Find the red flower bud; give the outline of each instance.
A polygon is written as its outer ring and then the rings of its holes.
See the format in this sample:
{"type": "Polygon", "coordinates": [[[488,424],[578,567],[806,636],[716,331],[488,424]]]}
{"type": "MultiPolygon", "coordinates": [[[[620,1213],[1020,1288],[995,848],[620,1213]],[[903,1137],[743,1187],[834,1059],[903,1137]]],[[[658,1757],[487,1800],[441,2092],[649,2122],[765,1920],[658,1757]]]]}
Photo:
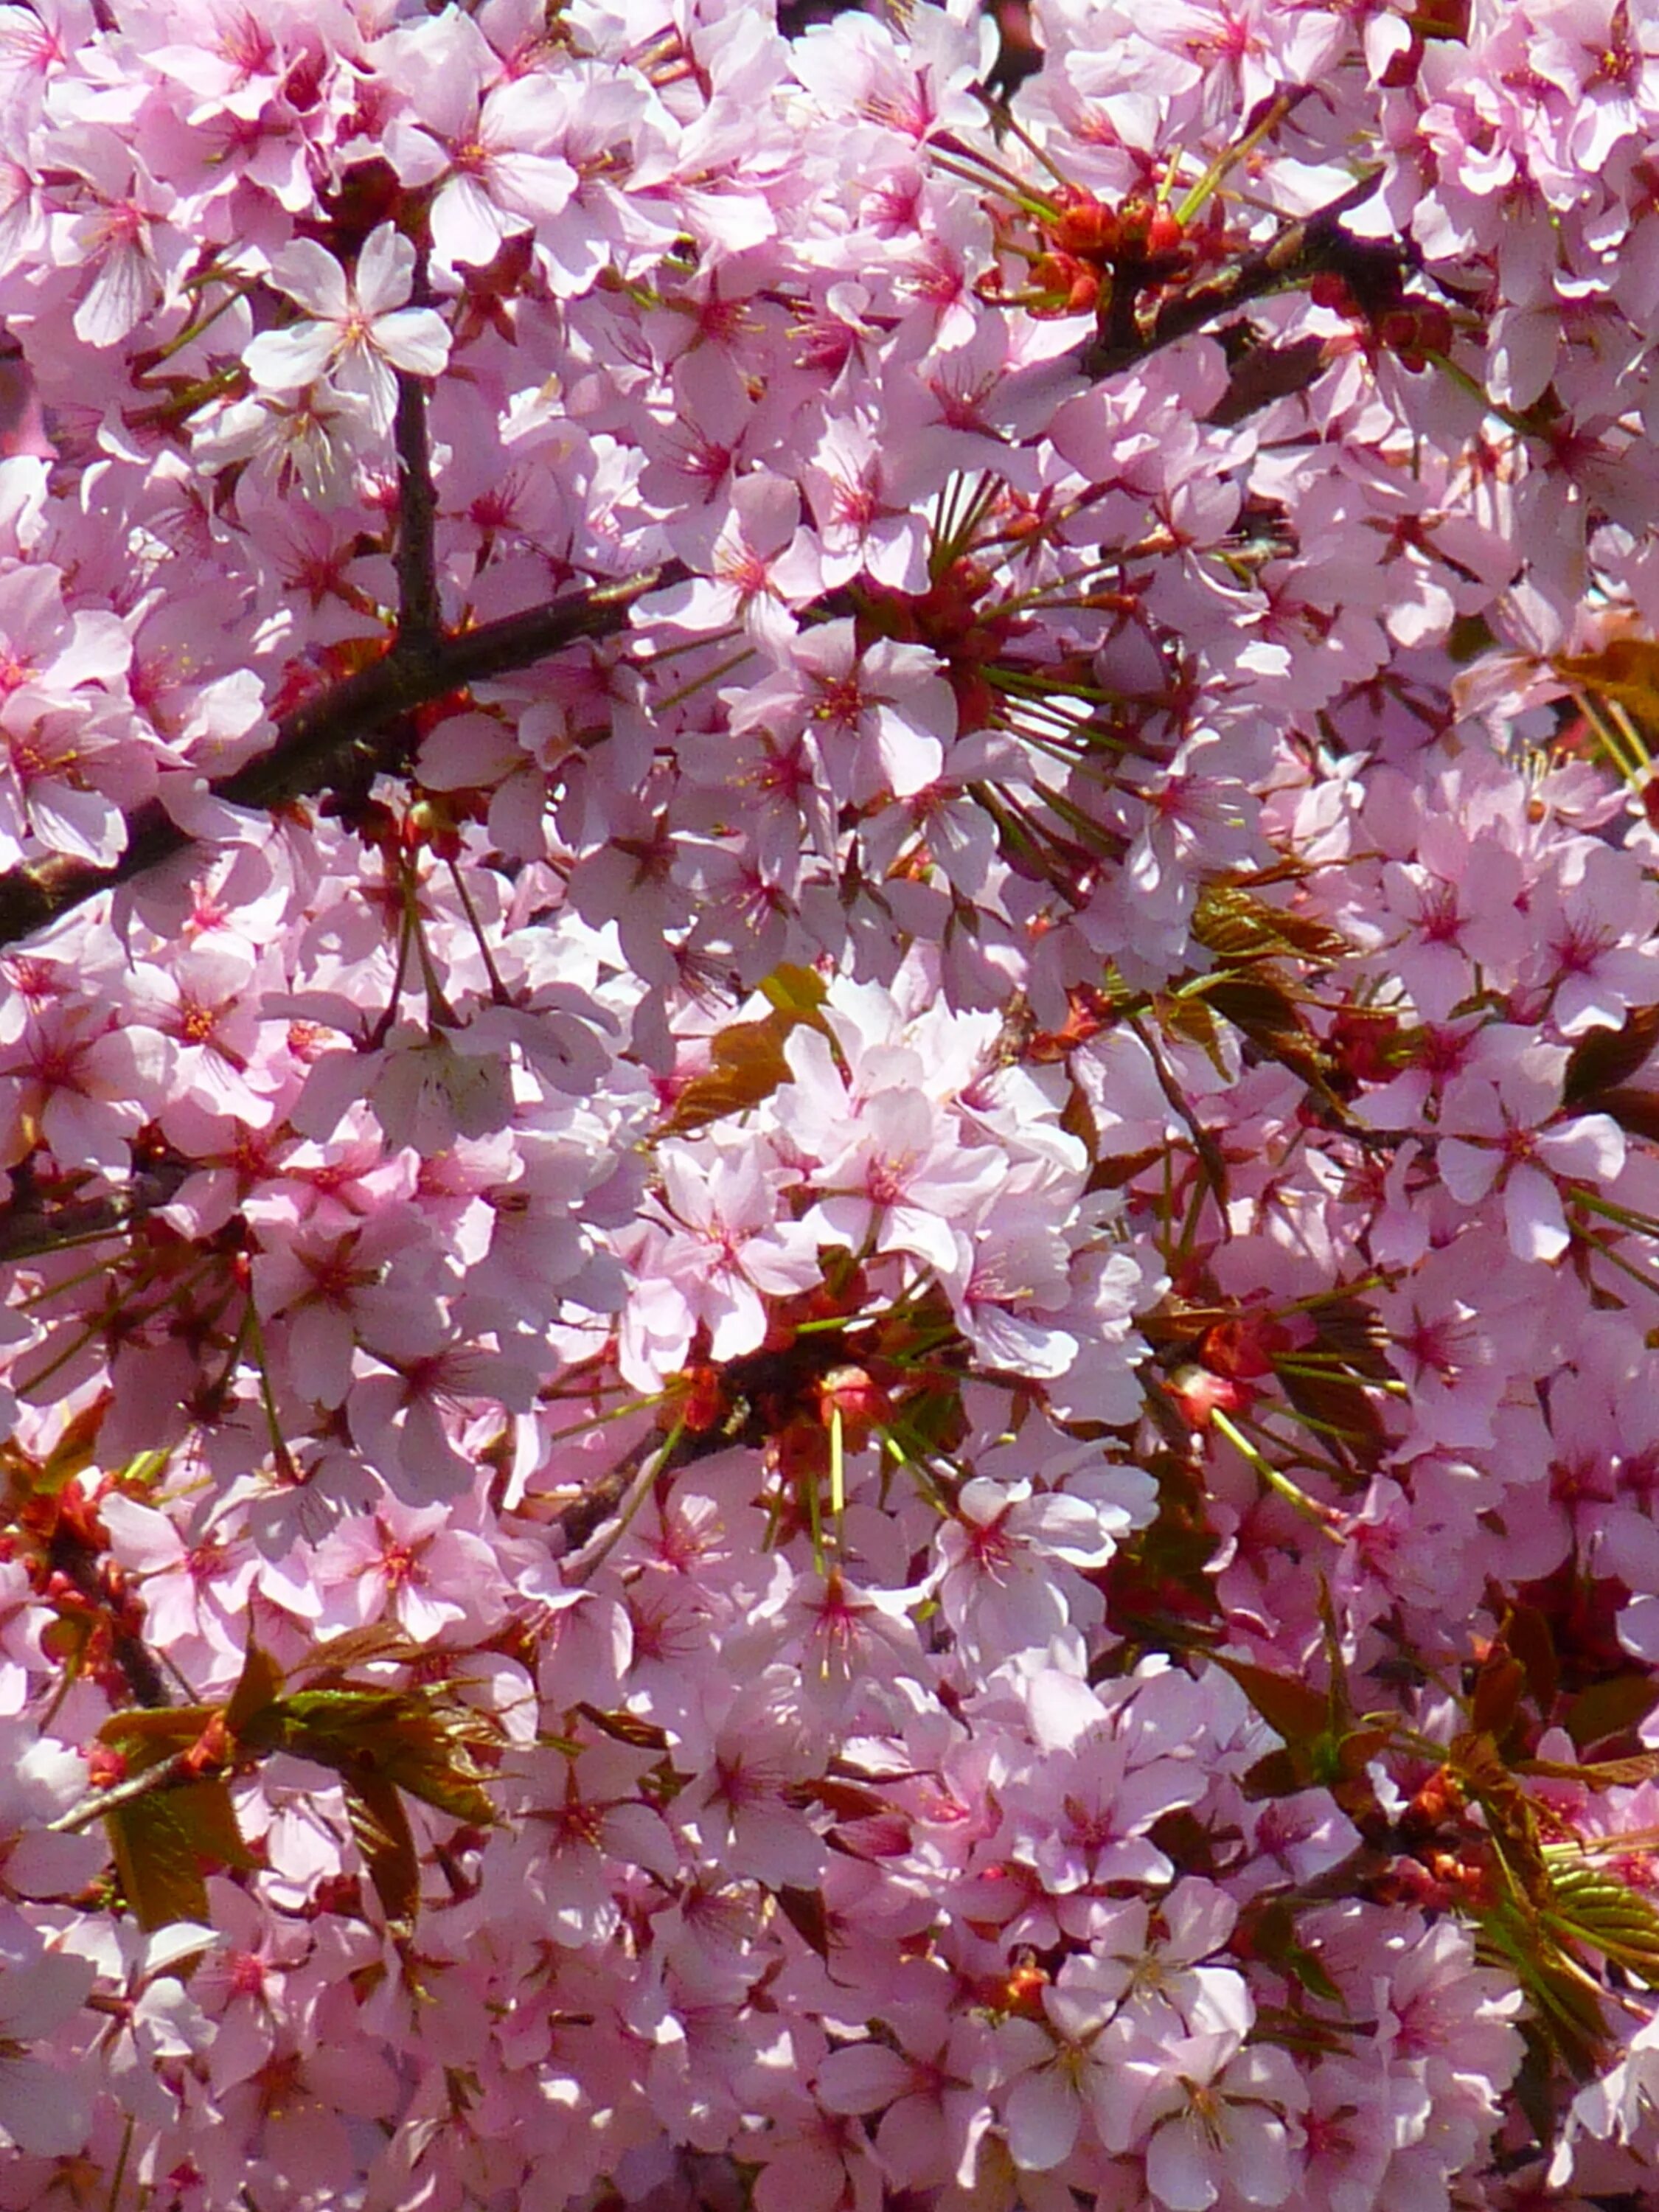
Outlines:
{"type": "Polygon", "coordinates": [[[1064,210],[1050,229],[1053,244],[1061,253],[1085,256],[1103,260],[1110,259],[1119,246],[1122,228],[1115,211],[1090,198],[1064,210]]]}

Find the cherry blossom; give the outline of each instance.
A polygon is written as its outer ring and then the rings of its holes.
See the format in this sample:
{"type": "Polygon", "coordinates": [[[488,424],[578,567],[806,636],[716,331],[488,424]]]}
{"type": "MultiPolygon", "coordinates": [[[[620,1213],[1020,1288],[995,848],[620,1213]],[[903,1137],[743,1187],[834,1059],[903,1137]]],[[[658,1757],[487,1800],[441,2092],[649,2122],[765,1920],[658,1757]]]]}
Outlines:
{"type": "Polygon", "coordinates": [[[447,356],[449,337],[440,316],[431,308],[405,306],[414,285],[415,249],[387,223],[369,234],[349,276],[332,255],[312,240],[298,239],[272,264],[271,279],[310,319],[255,338],[244,355],[249,374],[262,390],[282,393],[302,390],[326,377],[336,390],[361,403],[373,428],[382,434],[390,428],[396,396],[395,370],[429,376],[441,369],[447,356]]]}
{"type": "Polygon", "coordinates": [[[1659,569],[1656,40],[1640,9],[1584,0],[1398,7],[1320,0],[919,0],[914,8],[416,0],[42,0],[0,13],[0,2205],[138,2201],[155,2212],[684,2212],[684,2206],[907,2212],[1364,2212],[1637,2201],[1654,2163],[1659,1244],[1659,569]]]}

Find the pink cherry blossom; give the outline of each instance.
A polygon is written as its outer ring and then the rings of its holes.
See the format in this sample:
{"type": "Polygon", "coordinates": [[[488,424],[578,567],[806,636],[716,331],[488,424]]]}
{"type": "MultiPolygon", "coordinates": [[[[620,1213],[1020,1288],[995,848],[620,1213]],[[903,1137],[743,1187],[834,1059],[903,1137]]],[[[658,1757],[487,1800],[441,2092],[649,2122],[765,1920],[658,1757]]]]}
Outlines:
{"type": "Polygon", "coordinates": [[[281,393],[300,391],[326,378],[337,391],[361,403],[374,429],[383,434],[390,428],[396,399],[395,370],[422,377],[437,374],[447,357],[449,337],[441,317],[429,307],[405,306],[414,285],[415,249],[388,224],[382,224],[366,240],[352,273],[313,240],[298,239],[273,263],[271,279],[310,319],[256,337],[244,354],[248,372],[259,389],[281,393]]]}
{"type": "Polygon", "coordinates": [[[41,0],[0,13],[0,2206],[138,2197],[155,2212],[744,2211],[1385,2211],[1643,2202],[1653,2162],[1659,1280],[1658,795],[1657,56],[1643,10],[1588,0],[1401,7],[1334,0],[948,0],[903,9],[378,0],[41,0]]]}

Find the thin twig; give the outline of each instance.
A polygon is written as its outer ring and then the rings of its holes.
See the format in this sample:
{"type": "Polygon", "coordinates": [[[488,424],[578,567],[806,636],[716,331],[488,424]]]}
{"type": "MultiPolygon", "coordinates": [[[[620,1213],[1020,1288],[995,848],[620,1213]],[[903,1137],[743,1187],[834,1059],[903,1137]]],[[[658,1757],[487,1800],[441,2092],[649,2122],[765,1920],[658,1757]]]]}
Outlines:
{"type": "MultiPolygon", "coordinates": [[[[436,495],[431,465],[427,414],[427,384],[421,377],[399,371],[394,439],[398,464],[399,495],[395,562],[399,588],[398,647],[413,655],[436,650],[443,640],[435,547],[436,495]]],[[[411,299],[417,307],[429,305],[426,248],[418,248],[411,299]]]]}
{"type": "MultiPolygon", "coordinates": [[[[243,810],[270,810],[328,789],[351,770],[395,770],[406,742],[401,725],[410,711],[467,686],[518,670],[586,639],[608,638],[625,628],[631,606],[648,592],[685,580],[690,571],[673,561],[622,581],[597,586],[430,644],[405,647],[401,636],[385,658],[304,702],[278,720],[276,741],[266,754],[210,787],[212,797],[243,810]]],[[[58,854],[0,876],[0,945],[17,944],[102,890],[115,887],[196,845],[157,800],[129,816],[127,848],[112,865],[100,868],[58,854]]]]}
{"type": "Polygon", "coordinates": [[[76,1833],[114,1811],[144,1796],[187,1785],[204,1778],[190,1759],[191,1747],[186,1747],[173,1756],[106,1790],[84,1796],[74,1806],[46,1826],[46,1833],[76,1833]]]}
{"type": "Polygon", "coordinates": [[[97,1198],[69,1201],[54,1206],[42,1205],[37,1194],[28,1193],[0,1207],[0,1264],[128,1235],[140,1220],[171,1201],[191,1170],[189,1163],[167,1161],[140,1170],[128,1185],[97,1198]]]}

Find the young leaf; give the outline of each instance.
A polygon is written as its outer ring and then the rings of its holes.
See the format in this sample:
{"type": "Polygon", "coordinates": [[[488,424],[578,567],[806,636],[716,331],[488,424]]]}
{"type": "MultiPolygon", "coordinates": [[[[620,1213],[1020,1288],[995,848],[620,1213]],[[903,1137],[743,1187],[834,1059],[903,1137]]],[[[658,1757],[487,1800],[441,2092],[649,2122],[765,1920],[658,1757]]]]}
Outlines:
{"type": "Polygon", "coordinates": [[[1254,1664],[1216,1652],[1213,1661],[1231,1675],[1263,1719],[1291,1747],[1307,1746],[1327,1733],[1332,1717],[1329,1696],[1297,1678],[1278,1674],[1254,1664]]]}
{"type": "Polygon", "coordinates": [[[1563,1104],[1582,1108],[1594,1099],[1600,1109],[1607,1111],[1600,1095],[1626,1085],[1647,1060],[1659,1038],[1659,1005],[1630,1008],[1618,1030],[1600,1026],[1589,1031],[1573,1045],[1563,1081],[1563,1104]]]}
{"type": "Polygon", "coordinates": [[[362,1853],[372,1883],[393,1926],[411,1926],[418,1915],[420,1895],[419,1864],[406,1813],[396,1788],[381,1778],[360,1772],[349,1778],[346,1790],[347,1810],[353,1834],[362,1853]]]}
{"type": "Polygon", "coordinates": [[[149,1792],[127,1801],[105,1815],[106,1828],[125,1893],[141,1926],[149,1931],[179,1921],[209,1923],[204,1869],[212,1865],[248,1869],[257,1863],[241,1836],[226,1783],[217,1778],[206,1778],[149,1792]]]}
{"type": "Polygon", "coordinates": [[[1659,1686],[1647,1672],[1633,1670],[1593,1682],[1574,1697],[1565,1715],[1565,1729],[1580,1753],[1638,1726],[1659,1703],[1659,1686]]]}
{"type": "Polygon", "coordinates": [[[234,1739],[240,1736],[246,1727],[274,1702],[280,1691],[283,1676],[273,1658],[251,1640],[246,1650],[242,1672],[224,1712],[225,1725],[234,1739]]]}

